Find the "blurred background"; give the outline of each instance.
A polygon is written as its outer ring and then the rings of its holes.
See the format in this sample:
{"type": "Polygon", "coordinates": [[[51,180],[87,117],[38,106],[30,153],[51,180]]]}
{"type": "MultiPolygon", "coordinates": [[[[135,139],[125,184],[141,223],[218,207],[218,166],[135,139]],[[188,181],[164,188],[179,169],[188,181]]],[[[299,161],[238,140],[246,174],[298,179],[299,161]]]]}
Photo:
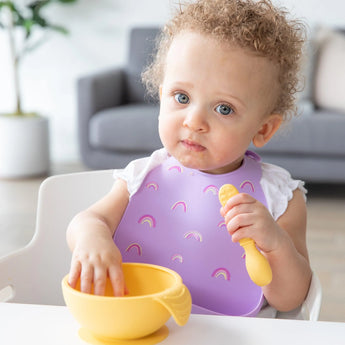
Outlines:
{"type": "MultiPolygon", "coordinates": [[[[71,33],[67,36],[51,33],[49,39],[36,50],[24,57],[20,71],[21,72],[23,108],[36,111],[50,119],[51,158],[53,162],[73,162],[79,160],[77,141],[76,116],[76,81],[78,77],[97,71],[124,64],[127,58],[127,47],[129,30],[132,26],[147,25],[161,25],[168,19],[179,1],[173,0],[79,0],[74,4],[66,6],[52,5],[45,10],[52,22],[65,26],[71,33]]],[[[308,24],[310,29],[317,25],[323,25],[333,27],[345,26],[345,2],[337,0],[273,0],[291,11],[292,15],[303,18],[308,24]]],[[[8,39],[3,30],[0,30],[0,112],[12,111],[14,100],[8,47],[6,43],[8,39]]]]}
{"type": "MultiPolygon", "coordinates": [[[[79,160],[77,141],[76,118],[76,80],[80,76],[125,63],[127,56],[127,40],[130,27],[137,25],[163,24],[169,16],[172,10],[174,1],[164,0],[146,0],[142,1],[128,0],[80,0],[75,3],[67,6],[51,5],[45,11],[52,22],[60,24],[69,29],[69,36],[52,33],[47,41],[36,50],[25,56],[20,69],[22,85],[23,108],[36,111],[50,119],[51,158],[53,162],[73,162],[79,160]]],[[[12,111],[14,100],[12,92],[12,78],[5,32],[0,29],[0,112],[12,111]]]]}
{"type": "MultiPolygon", "coordinates": [[[[178,0],[81,0],[67,6],[51,5],[45,12],[50,21],[61,25],[69,29],[69,35],[65,36],[52,32],[44,44],[23,59],[20,69],[20,76],[22,87],[23,108],[28,111],[35,111],[49,118],[50,134],[50,155],[53,168],[51,174],[72,172],[87,169],[81,162],[78,145],[77,122],[77,94],[76,85],[78,78],[89,74],[123,65],[127,62],[128,42],[130,28],[137,26],[159,26],[164,24],[178,6],[178,0]]],[[[324,290],[323,304],[320,317],[321,320],[345,321],[345,249],[345,183],[336,184],[308,184],[308,243],[312,265],[319,276],[324,290]]],[[[15,180],[0,179],[0,257],[24,245],[32,238],[34,230],[38,188],[44,177],[15,180]]],[[[286,7],[293,17],[301,18],[307,23],[310,33],[318,26],[333,28],[345,28],[345,2],[338,0],[271,0],[276,4],[286,7]]],[[[7,35],[0,29],[0,114],[13,111],[14,99],[7,35]]],[[[17,0],[18,4],[28,2],[27,0],[17,0]]]]}

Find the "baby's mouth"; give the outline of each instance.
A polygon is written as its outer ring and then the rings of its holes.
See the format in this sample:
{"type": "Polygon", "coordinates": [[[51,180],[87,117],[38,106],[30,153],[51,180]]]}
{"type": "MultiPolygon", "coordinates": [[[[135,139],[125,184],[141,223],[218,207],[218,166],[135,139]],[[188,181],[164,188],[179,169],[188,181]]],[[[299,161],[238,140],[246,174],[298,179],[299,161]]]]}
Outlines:
{"type": "Polygon", "coordinates": [[[203,146],[191,140],[187,139],[183,140],[181,140],[181,142],[185,148],[192,151],[199,152],[204,151],[206,148],[203,146]]]}

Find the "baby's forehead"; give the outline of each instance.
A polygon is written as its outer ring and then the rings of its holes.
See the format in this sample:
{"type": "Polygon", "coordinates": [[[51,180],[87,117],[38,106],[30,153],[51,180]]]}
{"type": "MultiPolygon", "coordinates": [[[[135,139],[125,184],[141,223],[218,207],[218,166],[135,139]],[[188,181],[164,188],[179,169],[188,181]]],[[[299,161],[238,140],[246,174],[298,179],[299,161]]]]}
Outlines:
{"type": "Polygon", "coordinates": [[[208,81],[202,85],[206,85],[211,91],[215,90],[234,95],[243,100],[243,103],[252,102],[253,97],[261,99],[260,103],[267,103],[268,100],[274,99],[274,103],[277,97],[279,68],[266,57],[232,43],[222,44],[219,40],[208,35],[199,34],[194,32],[184,32],[177,36],[172,43],[167,58],[164,79],[170,83],[181,82],[197,87],[201,82],[208,81]]]}
{"type": "Polygon", "coordinates": [[[253,36],[253,43],[244,44],[242,39],[231,36],[218,35],[217,33],[211,33],[205,32],[201,30],[193,28],[186,28],[182,30],[175,33],[171,38],[169,46],[167,50],[169,51],[170,48],[176,41],[181,42],[182,49],[183,48],[187,47],[187,41],[189,40],[193,41],[195,36],[200,37],[207,42],[210,42],[215,45],[222,49],[240,50],[247,54],[251,56],[270,60],[273,64],[277,64],[273,57],[277,55],[279,49],[277,46],[276,51],[273,47],[270,51],[265,52],[261,50],[257,49],[257,45],[255,42],[255,36],[253,36]]]}
{"type": "Polygon", "coordinates": [[[272,58],[272,54],[265,54],[256,50],[255,47],[244,46],[239,42],[234,39],[227,40],[215,34],[204,33],[197,30],[188,29],[181,31],[174,36],[167,51],[168,55],[173,49],[179,57],[183,56],[184,51],[189,49],[191,45],[195,45],[196,40],[197,41],[202,43],[198,46],[202,54],[205,48],[211,47],[211,49],[217,50],[217,57],[221,56],[225,61],[228,56],[230,60],[234,53],[252,59],[259,68],[265,65],[269,65],[268,73],[275,75],[279,70],[279,64],[272,58]]]}

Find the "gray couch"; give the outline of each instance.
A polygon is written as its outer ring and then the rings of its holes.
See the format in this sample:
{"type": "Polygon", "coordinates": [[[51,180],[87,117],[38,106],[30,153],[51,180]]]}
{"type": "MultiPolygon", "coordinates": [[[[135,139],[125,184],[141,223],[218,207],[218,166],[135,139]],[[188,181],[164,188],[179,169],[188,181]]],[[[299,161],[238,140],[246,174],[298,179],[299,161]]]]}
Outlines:
{"type": "Polygon", "coordinates": [[[88,167],[94,169],[120,168],[128,164],[131,160],[149,155],[156,149],[162,147],[158,134],[158,124],[159,104],[145,95],[145,90],[141,82],[141,71],[149,63],[155,44],[155,37],[159,32],[159,28],[133,28],[130,33],[128,59],[127,65],[80,78],[77,85],[78,103],[78,124],[79,146],[82,162],[88,167]]]}
{"type": "Polygon", "coordinates": [[[345,142],[343,139],[345,135],[345,114],[340,113],[324,109],[313,108],[302,112],[301,116],[294,119],[287,125],[286,129],[282,129],[262,148],[254,150],[261,156],[264,161],[279,165],[287,169],[294,177],[303,179],[308,182],[327,183],[331,182],[336,183],[341,183],[345,182],[345,142]]]}
{"type": "MultiPolygon", "coordinates": [[[[158,32],[158,28],[134,28],[130,34],[128,66],[81,78],[78,83],[78,111],[80,152],[83,163],[88,167],[94,169],[116,168],[123,167],[131,160],[148,155],[154,150],[161,146],[157,131],[159,106],[146,99],[144,89],[140,82],[140,72],[149,60],[154,46],[154,38],[158,32]]],[[[313,98],[313,87],[311,93],[299,103],[302,115],[294,119],[264,147],[259,149],[255,148],[265,161],[277,164],[288,169],[295,178],[301,178],[308,182],[328,182],[341,183],[345,182],[345,113],[320,107],[315,104],[313,98]]],[[[316,62],[311,70],[317,69],[317,54],[312,54],[316,62]]]]}

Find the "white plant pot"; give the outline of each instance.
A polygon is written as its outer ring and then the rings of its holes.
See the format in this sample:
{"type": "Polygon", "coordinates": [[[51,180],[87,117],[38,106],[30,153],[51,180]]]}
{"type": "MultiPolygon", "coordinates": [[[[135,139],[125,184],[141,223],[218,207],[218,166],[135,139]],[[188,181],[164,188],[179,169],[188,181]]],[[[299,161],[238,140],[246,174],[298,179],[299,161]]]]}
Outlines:
{"type": "Polygon", "coordinates": [[[42,175],[46,174],[49,170],[50,165],[49,146],[49,132],[48,119],[40,116],[34,117],[25,117],[0,115],[0,178],[19,178],[42,175]]]}

